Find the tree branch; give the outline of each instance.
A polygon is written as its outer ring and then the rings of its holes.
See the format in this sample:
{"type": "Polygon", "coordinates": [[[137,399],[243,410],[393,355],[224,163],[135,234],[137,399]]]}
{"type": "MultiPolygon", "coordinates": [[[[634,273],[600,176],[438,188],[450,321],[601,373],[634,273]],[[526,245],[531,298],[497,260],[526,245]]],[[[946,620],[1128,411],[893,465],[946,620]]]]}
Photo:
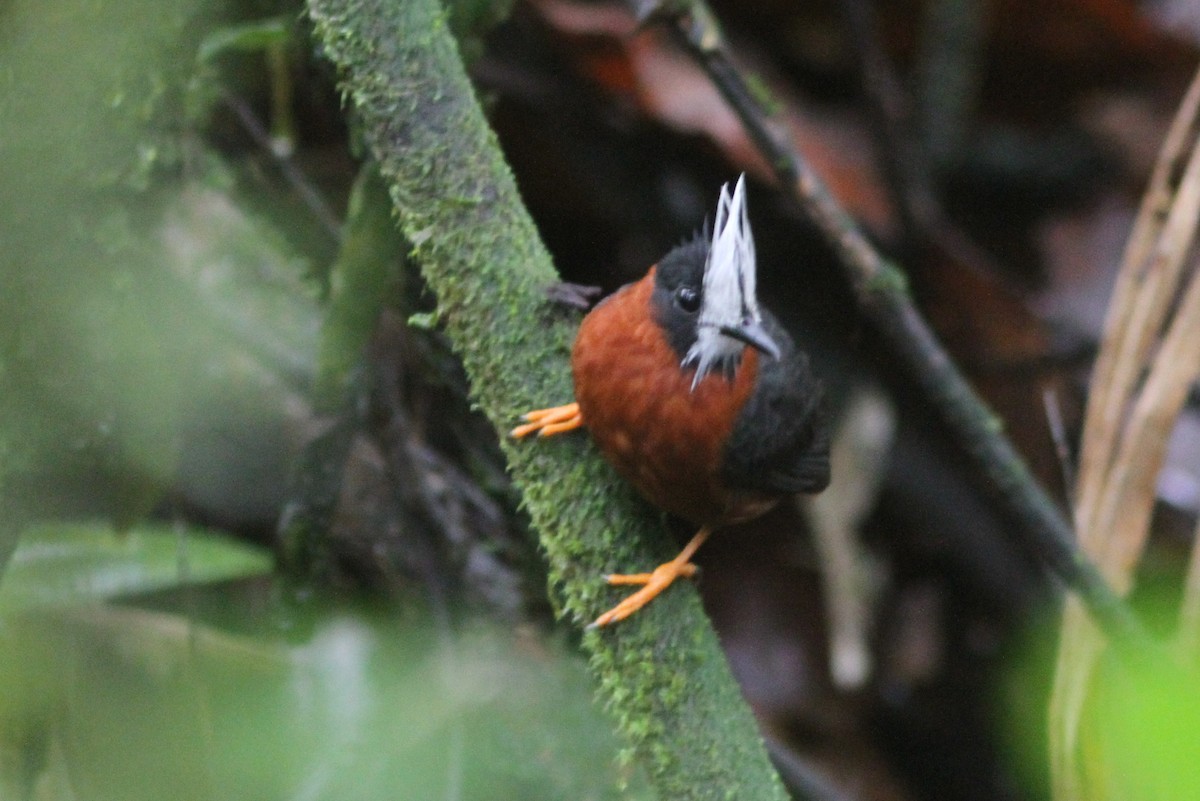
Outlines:
{"type": "MultiPolygon", "coordinates": [[[[363,134],[389,187],[403,233],[413,242],[427,282],[439,299],[439,316],[470,378],[474,399],[500,432],[507,430],[522,411],[571,398],[567,353],[578,318],[548,302],[544,291],[557,277],[475,98],[442,10],[435,0],[307,0],[323,52],[341,69],[341,88],[356,109],[363,134]]],[[[603,699],[663,799],[786,798],[693,589],[675,588],[645,611],[611,630],[584,633],[583,641],[603,699]]],[[[587,437],[565,436],[542,442],[502,444],[548,558],[553,601],[560,614],[578,622],[593,618],[614,600],[600,577],[609,571],[655,565],[672,555],[672,546],[660,523],[602,461],[587,437]]]]}

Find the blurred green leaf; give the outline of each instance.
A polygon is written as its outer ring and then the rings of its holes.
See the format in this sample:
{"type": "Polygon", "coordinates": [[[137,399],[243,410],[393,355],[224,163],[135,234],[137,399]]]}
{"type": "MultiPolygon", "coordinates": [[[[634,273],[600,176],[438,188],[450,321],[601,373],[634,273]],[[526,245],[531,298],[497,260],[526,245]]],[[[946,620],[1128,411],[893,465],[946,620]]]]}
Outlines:
{"type": "Polygon", "coordinates": [[[174,614],[107,605],[21,617],[0,629],[0,753],[24,752],[37,767],[25,783],[39,786],[39,801],[160,801],[165,798],[228,801],[422,799],[545,801],[649,798],[641,782],[623,795],[613,760],[615,746],[607,724],[591,705],[591,690],[580,660],[557,642],[534,634],[476,627],[463,633],[438,632],[422,622],[337,609],[320,615],[304,643],[286,643],[270,628],[259,634],[234,636],[174,614]]]}
{"type": "Polygon", "coordinates": [[[76,0],[19,0],[0,4],[0,29],[10,33],[0,41],[0,119],[6,120],[0,142],[0,270],[0,365],[4,389],[0,396],[0,568],[23,525],[50,509],[77,511],[85,496],[123,518],[137,518],[160,490],[156,479],[172,465],[173,387],[161,377],[153,303],[139,306],[137,298],[155,295],[158,284],[133,265],[159,263],[146,243],[130,235],[142,217],[119,201],[146,192],[154,179],[179,164],[179,131],[173,121],[174,85],[183,81],[191,61],[180,64],[173,49],[204,24],[212,3],[190,0],[165,7],[147,0],[117,3],[76,0]],[[136,395],[120,391],[136,385],[136,395]]]}
{"type": "Polygon", "coordinates": [[[1192,801],[1200,797],[1200,670],[1182,668],[1166,658],[1161,662],[1129,669],[1109,658],[1095,676],[1089,706],[1081,726],[1082,766],[1090,797],[1100,801],[1192,801]]]}
{"type": "Polygon", "coordinates": [[[406,247],[392,216],[392,204],[375,163],[368,163],[360,170],[351,194],[341,248],[330,271],[327,310],[321,334],[317,395],[322,408],[333,409],[342,404],[349,390],[355,368],[362,363],[370,336],[374,332],[379,315],[388,299],[398,297],[402,279],[402,268],[406,247]]]}
{"type": "Polygon", "coordinates": [[[220,27],[205,37],[200,46],[198,53],[200,59],[207,61],[227,51],[248,52],[262,51],[268,47],[289,44],[292,34],[292,24],[290,18],[280,17],[273,18],[220,27]]]}
{"type": "Polygon", "coordinates": [[[25,531],[0,586],[0,614],[40,607],[99,600],[121,595],[140,593],[181,585],[265,574],[271,570],[272,558],[264,549],[238,542],[212,531],[189,527],[139,526],[121,535],[103,524],[42,524],[25,531]]]}
{"type": "MultiPolygon", "coordinates": [[[[290,18],[285,5],[192,0],[164,5],[148,0],[20,0],[0,5],[0,30],[22,32],[0,40],[0,116],[6,121],[0,156],[0,366],[0,568],[22,529],[32,520],[110,518],[121,528],[138,523],[168,490],[213,519],[260,526],[276,513],[296,431],[291,425],[307,410],[299,396],[311,384],[319,320],[314,294],[303,282],[309,267],[311,212],[263,174],[252,153],[221,154],[208,148],[183,110],[203,38],[223,29],[229,48],[290,18]],[[238,26],[236,15],[263,15],[265,4],[281,18],[238,26]]],[[[270,81],[261,58],[230,67],[250,90],[270,81]]]]}
{"type": "MultiPolygon", "coordinates": [[[[1068,777],[1087,801],[1192,801],[1200,797],[1200,667],[1165,646],[1136,663],[1107,652],[1091,677],[1076,740],[1078,775],[1068,777]]],[[[1049,688],[1057,656],[1056,619],[1049,614],[1040,616],[1041,624],[1028,632],[1019,658],[1012,660],[1003,695],[996,706],[1006,719],[1008,751],[1032,798],[1049,794],[1044,786],[1051,772],[1062,768],[1048,760],[1045,704],[1031,702],[1030,687],[1049,688]]],[[[1151,631],[1170,631],[1176,626],[1178,595],[1173,582],[1155,583],[1163,577],[1148,573],[1142,576],[1137,600],[1139,613],[1151,631]]]]}

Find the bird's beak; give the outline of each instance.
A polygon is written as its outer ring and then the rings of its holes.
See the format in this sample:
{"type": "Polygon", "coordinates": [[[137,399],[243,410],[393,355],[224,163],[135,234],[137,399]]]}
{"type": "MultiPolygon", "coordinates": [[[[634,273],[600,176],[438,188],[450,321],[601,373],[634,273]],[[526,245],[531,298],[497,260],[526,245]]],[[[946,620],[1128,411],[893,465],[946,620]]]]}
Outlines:
{"type": "Polygon", "coordinates": [[[736,326],[721,326],[719,329],[721,333],[755,348],[772,359],[779,360],[781,353],[779,347],[766,331],[760,322],[747,320],[736,326]]]}

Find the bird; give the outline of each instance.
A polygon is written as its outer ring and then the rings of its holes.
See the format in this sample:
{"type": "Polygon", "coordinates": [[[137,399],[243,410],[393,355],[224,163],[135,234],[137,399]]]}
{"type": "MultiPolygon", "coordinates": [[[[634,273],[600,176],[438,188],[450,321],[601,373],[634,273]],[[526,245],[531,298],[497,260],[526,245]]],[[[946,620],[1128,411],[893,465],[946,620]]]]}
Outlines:
{"type": "Polygon", "coordinates": [[[697,532],[675,558],[646,573],[606,575],[608,584],[641,587],[589,624],[598,629],[629,617],[680,578],[695,576],[694,554],[715,530],[761,516],[786,496],[819,493],[830,483],[830,434],[823,385],[813,372],[808,359],[770,311],[760,307],[756,295],[756,251],[747,213],[745,174],[740,176],[731,192],[728,182],[720,188],[714,223],[667,253],[640,279],[604,298],[583,318],[571,352],[574,402],[528,412],[510,436],[551,436],[586,427],[603,456],[650,504],[696,526],[697,532]]]}

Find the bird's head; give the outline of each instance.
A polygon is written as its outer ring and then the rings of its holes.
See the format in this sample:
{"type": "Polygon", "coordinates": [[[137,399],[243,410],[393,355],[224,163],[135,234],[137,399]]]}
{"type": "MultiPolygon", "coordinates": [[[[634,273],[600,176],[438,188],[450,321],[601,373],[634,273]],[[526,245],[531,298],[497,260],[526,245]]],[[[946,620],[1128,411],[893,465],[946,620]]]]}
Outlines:
{"type": "Polygon", "coordinates": [[[675,248],[660,261],[655,276],[654,301],[657,321],[663,328],[672,347],[681,357],[681,368],[696,368],[692,389],[710,372],[719,371],[731,378],[739,364],[745,347],[750,345],[772,358],[779,358],[779,347],[764,328],[756,297],[756,262],[754,242],[746,212],[745,178],[742,174],[730,194],[728,184],[722,187],[711,237],[707,229],[692,240],[675,248]]]}

